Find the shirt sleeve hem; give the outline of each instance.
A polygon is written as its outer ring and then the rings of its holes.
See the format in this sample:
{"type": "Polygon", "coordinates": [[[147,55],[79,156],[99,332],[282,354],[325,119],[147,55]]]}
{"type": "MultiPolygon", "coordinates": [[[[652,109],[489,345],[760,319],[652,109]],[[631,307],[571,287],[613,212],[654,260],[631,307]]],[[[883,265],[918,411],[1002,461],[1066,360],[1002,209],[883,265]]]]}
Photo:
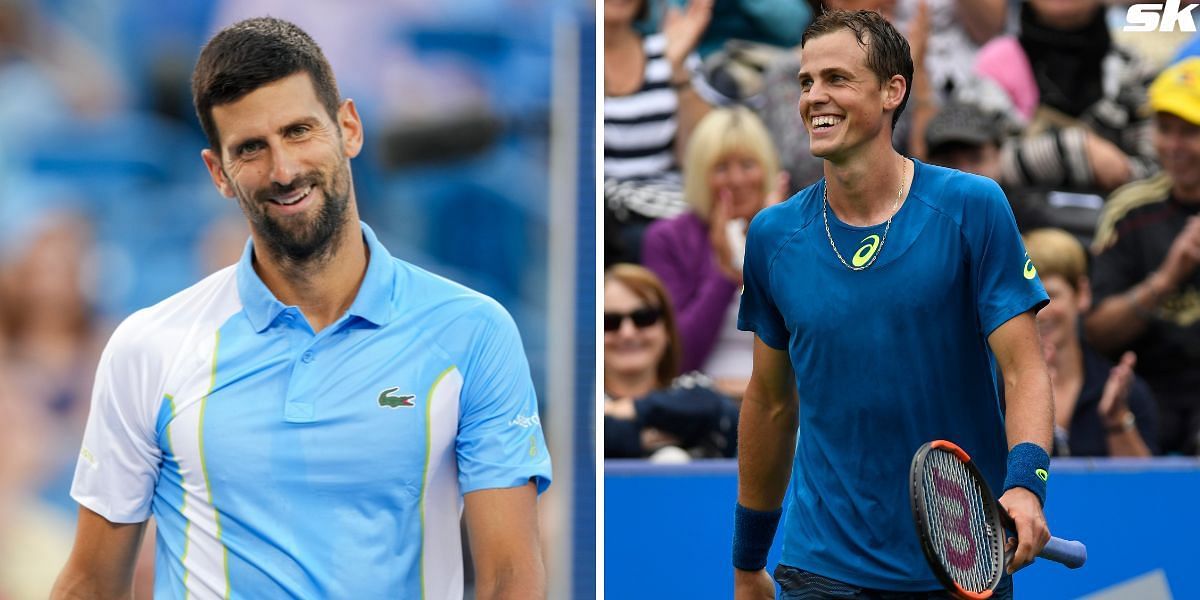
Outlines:
{"type": "Polygon", "coordinates": [[[547,475],[536,474],[521,475],[504,478],[479,479],[461,486],[461,490],[464,495],[473,492],[488,489],[504,489],[520,487],[528,483],[531,479],[535,481],[538,495],[542,494],[550,486],[551,480],[547,475]]]}
{"type": "Polygon", "coordinates": [[[119,511],[114,509],[95,497],[72,492],[71,496],[76,502],[112,523],[123,524],[132,524],[145,522],[151,517],[151,510],[131,511],[119,511]]]}
{"type": "Polygon", "coordinates": [[[736,327],[740,330],[753,332],[769,346],[777,350],[788,350],[788,341],[786,336],[782,336],[772,332],[768,332],[756,322],[743,320],[739,319],[736,327]]]}
{"type": "Polygon", "coordinates": [[[1049,303],[1049,299],[1043,294],[1032,293],[1003,306],[993,314],[998,315],[987,322],[984,329],[988,338],[996,329],[1013,318],[1032,309],[1035,314],[1049,303]]]}

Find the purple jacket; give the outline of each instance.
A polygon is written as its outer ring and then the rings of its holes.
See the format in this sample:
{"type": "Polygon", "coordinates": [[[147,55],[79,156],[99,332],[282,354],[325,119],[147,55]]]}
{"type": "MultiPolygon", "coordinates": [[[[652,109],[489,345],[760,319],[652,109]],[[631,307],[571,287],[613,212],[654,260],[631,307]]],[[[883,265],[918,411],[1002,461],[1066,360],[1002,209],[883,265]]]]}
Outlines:
{"type": "Polygon", "coordinates": [[[686,213],[675,218],[656,221],[647,227],[642,244],[642,264],[656,274],[663,282],[673,303],[682,345],[682,373],[700,369],[714,347],[721,323],[731,303],[736,300],[737,284],[725,277],[718,268],[714,252],[709,241],[708,225],[693,213],[686,213]]]}

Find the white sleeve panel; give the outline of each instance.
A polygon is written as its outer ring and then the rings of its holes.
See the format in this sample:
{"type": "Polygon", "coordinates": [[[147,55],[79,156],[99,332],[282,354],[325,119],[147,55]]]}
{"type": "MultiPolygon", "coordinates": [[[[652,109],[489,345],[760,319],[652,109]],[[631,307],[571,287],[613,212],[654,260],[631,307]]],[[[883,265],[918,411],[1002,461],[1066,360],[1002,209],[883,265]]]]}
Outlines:
{"type": "Polygon", "coordinates": [[[152,340],[154,328],[145,310],[128,318],[117,328],[102,355],[98,366],[83,443],[70,494],[78,502],[114,523],[137,523],[148,518],[162,454],[156,439],[156,421],[163,398],[163,382],[169,358],[152,340]]]}

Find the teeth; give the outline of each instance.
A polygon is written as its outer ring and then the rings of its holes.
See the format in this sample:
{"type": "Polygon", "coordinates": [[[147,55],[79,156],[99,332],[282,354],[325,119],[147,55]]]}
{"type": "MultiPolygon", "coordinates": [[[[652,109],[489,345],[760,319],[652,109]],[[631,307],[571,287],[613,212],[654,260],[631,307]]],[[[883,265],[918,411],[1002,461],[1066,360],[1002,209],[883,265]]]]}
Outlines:
{"type": "Polygon", "coordinates": [[[309,186],[301,190],[297,190],[285,196],[278,196],[272,199],[277,203],[286,206],[287,206],[297,203],[311,192],[313,186],[309,186]]]}
{"type": "Polygon", "coordinates": [[[811,122],[813,127],[832,126],[841,122],[843,118],[829,115],[819,116],[813,117],[811,122]]]}

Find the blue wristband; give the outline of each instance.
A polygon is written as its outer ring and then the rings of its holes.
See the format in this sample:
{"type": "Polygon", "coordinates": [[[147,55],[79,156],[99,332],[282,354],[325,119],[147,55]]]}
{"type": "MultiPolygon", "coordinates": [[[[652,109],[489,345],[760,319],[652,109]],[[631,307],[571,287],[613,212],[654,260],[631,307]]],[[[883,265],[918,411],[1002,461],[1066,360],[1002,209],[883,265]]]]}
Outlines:
{"type": "Polygon", "coordinates": [[[733,543],[733,566],[738,569],[750,571],[757,571],[765,568],[769,551],[782,513],[782,509],[766,512],[746,508],[740,504],[736,504],[733,543]]]}
{"type": "Polygon", "coordinates": [[[1049,463],[1049,456],[1043,448],[1033,443],[1024,442],[1017,445],[1010,450],[1008,458],[1007,473],[1003,488],[1005,492],[1014,487],[1022,487],[1032,492],[1036,495],[1043,507],[1045,503],[1049,463]]]}

